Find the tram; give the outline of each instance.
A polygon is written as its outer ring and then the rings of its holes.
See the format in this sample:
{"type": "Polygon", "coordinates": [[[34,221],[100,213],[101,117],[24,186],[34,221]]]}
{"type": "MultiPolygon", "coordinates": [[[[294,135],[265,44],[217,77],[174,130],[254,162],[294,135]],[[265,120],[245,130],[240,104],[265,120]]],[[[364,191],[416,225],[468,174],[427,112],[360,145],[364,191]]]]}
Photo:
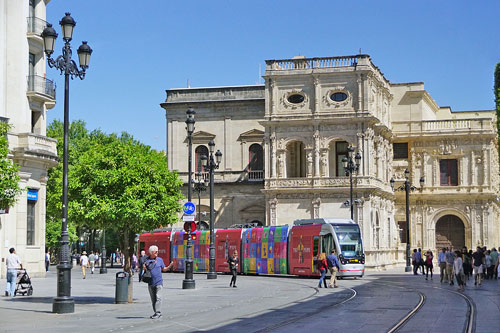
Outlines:
{"type": "MultiPolygon", "coordinates": [[[[331,244],[328,250],[325,246],[324,251],[328,255],[331,251],[331,247],[335,246],[336,252],[338,254],[340,270],[337,274],[340,277],[363,277],[365,270],[365,257],[361,233],[359,225],[350,219],[330,218],[322,218],[318,219],[302,219],[294,221],[294,225],[324,224],[331,226],[331,230],[333,244],[331,244]]],[[[326,230],[330,230],[328,227],[325,227],[325,234],[328,234],[326,230]]]]}
{"type": "MultiPolygon", "coordinates": [[[[358,225],[351,221],[328,219],[316,219],[312,220],[296,220],[293,225],[227,229],[215,229],[215,272],[229,272],[227,258],[237,249],[240,262],[239,273],[252,274],[319,276],[315,263],[318,256],[322,251],[329,254],[334,246],[338,251],[340,268],[338,277],[353,276],[364,276],[364,256],[358,225]]],[[[166,262],[173,261],[175,272],[184,272],[185,250],[187,243],[184,231],[167,228],[139,235],[138,251],[147,250],[150,245],[157,245],[159,249],[159,255],[166,262]]],[[[193,272],[209,272],[209,255],[210,231],[204,230],[193,233],[193,272]]]]}

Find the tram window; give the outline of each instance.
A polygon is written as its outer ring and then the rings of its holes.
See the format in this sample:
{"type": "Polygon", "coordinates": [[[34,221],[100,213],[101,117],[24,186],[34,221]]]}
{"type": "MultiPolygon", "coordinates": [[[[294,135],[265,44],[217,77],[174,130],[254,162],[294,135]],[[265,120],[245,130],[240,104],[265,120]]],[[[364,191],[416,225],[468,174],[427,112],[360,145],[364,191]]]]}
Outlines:
{"type": "Polygon", "coordinates": [[[318,256],[319,254],[319,236],[314,236],[313,250],[313,254],[314,256],[318,256]]]}
{"type": "Polygon", "coordinates": [[[331,234],[327,234],[323,236],[322,237],[322,252],[323,252],[328,255],[329,254],[330,254],[332,249],[333,243],[333,237],[331,234]]]}

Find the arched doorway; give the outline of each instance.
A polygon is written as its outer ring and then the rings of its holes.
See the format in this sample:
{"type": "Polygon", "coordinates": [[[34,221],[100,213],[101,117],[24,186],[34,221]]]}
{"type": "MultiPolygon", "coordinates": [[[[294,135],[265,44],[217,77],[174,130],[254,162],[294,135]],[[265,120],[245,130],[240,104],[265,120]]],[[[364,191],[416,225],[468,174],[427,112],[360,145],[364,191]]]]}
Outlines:
{"type": "Polygon", "coordinates": [[[464,224],[460,218],[454,215],[445,215],[437,221],[435,230],[436,234],[436,248],[439,249],[452,246],[455,249],[462,249],[465,245],[465,229],[464,224]]]}

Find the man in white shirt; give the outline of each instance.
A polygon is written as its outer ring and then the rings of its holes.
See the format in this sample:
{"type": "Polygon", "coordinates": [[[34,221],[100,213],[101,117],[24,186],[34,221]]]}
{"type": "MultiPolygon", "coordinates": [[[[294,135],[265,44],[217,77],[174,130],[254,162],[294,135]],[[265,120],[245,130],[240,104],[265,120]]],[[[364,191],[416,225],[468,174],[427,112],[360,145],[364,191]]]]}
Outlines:
{"type": "Polygon", "coordinates": [[[89,257],[90,266],[91,270],[91,274],[94,274],[95,264],[95,256],[93,252],[92,251],[89,257]]]}
{"type": "Polygon", "coordinates": [[[8,255],[6,260],[7,270],[7,283],[6,287],[5,296],[9,296],[14,297],[16,288],[17,276],[17,270],[22,268],[22,264],[20,258],[16,254],[14,247],[9,249],[10,254],[8,255]]]}
{"type": "Polygon", "coordinates": [[[89,259],[87,256],[87,255],[86,251],[83,251],[82,255],[80,258],[80,263],[82,271],[83,277],[84,280],[86,277],[86,269],[89,265],[89,259]]]}

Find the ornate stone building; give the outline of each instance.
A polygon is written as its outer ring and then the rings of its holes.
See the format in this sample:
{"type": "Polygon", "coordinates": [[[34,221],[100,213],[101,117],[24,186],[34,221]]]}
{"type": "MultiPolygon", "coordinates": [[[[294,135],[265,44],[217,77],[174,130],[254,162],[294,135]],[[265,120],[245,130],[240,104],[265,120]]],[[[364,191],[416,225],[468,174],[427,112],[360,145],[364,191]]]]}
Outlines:
{"type": "Polygon", "coordinates": [[[46,77],[46,66],[42,39],[40,35],[45,26],[46,6],[50,0],[8,0],[0,2],[0,50],[2,55],[0,59],[0,121],[8,122],[12,127],[7,137],[9,144],[10,156],[20,167],[20,186],[25,189],[14,207],[10,207],[8,213],[0,212],[0,277],[5,277],[6,273],[5,259],[9,253],[9,247],[15,247],[25,267],[32,277],[45,276],[44,256],[45,252],[45,225],[47,170],[57,164],[56,140],[46,137],[46,119],[47,111],[56,105],[55,84],[46,77]]]}
{"type": "MultiPolygon", "coordinates": [[[[445,245],[474,247],[478,245],[499,246],[499,170],[495,111],[452,112],[449,107],[439,107],[426,91],[422,82],[408,83],[390,83],[367,55],[323,58],[296,57],[292,59],[266,61],[265,85],[203,88],[170,89],[162,106],[166,111],[168,165],[187,180],[187,141],[184,121],[186,108],[192,107],[197,111],[194,137],[194,170],[201,170],[200,156],[207,153],[207,141],[214,140],[224,159],[216,173],[216,227],[252,222],[270,225],[292,224],[297,218],[334,217],[350,218],[350,182],[341,163],[351,145],[361,156],[359,171],[353,176],[354,218],[361,226],[368,265],[381,266],[403,263],[406,239],[405,192],[392,191],[390,179],[395,178],[396,189],[405,180],[404,170],[409,169],[411,182],[417,187],[410,195],[410,246],[434,250],[445,245]],[[423,188],[419,184],[420,177],[424,177],[423,188]]],[[[208,212],[208,196],[205,191],[202,195],[202,211],[208,212]]]]}

